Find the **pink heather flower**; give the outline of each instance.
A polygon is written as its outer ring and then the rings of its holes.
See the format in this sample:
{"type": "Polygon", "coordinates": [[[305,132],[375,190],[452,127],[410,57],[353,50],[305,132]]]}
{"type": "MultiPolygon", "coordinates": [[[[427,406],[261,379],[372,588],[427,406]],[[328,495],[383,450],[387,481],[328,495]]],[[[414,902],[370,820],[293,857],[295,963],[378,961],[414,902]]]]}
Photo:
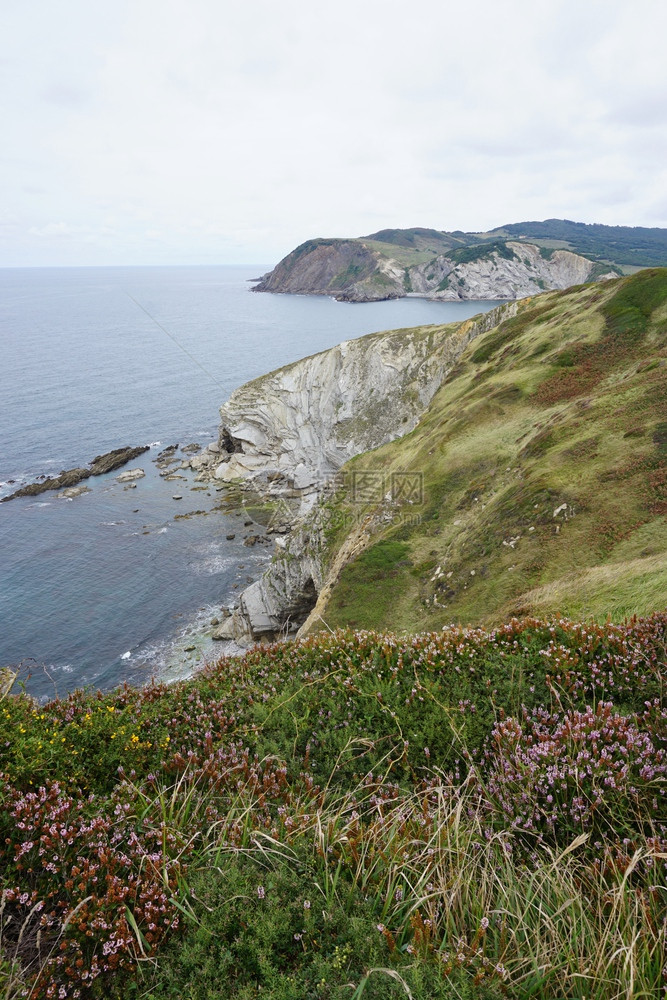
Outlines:
{"type": "Polygon", "coordinates": [[[487,917],[483,917],[480,922],[480,926],[483,931],[486,931],[489,925],[489,921],[487,917]]]}
{"type": "Polygon", "coordinates": [[[304,905],[304,909],[308,910],[311,908],[311,904],[310,900],[304,900],[303,907],[304,905]]]}
{"type": "Polygon", "coordinates": [[[265,890],[264,886],[261,885],[257,887],[257,894],[259,899],[264,899],[265,897],[265,890]]]}

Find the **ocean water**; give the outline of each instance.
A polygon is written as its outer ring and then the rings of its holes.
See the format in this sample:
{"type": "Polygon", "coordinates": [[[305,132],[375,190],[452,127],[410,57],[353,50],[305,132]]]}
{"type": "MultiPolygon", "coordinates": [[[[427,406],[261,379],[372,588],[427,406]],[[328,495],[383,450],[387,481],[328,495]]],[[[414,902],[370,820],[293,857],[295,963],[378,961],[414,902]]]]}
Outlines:
{"type": "Polygon", "coordinates": [[[438,303],[414,298],[367,304],[338,303],[325,297],[252,294],[249,282],[268,267],[210,267],[0,269],[0,388],[3,416],[0,449],[0,496],[37,477],[88,463],[94,456],[124,445],[152,444],[151,450],[131,464],[147,472],[131,490],[115,479],[120,471],[87,480],[90,492],[69,501],[50,492],[0,505],[0,666],[18,666],[27,691],[42,699],[83,686],[110,688],[122,682],[143,683],[153,676],[174,677],[193,670],[222,649],[206,637],[205,625],[263,570],[270,547],[243,547],[243,534],[257,532],[252,511],[227,506],[222,493],[186,478],[169,482],[159,476],[153,460],[167,444],[207,443],[217,437],[218,409],[240,383],[347,339],[378,330],[460,320],[493,307],[494,302],[438,303]]]}

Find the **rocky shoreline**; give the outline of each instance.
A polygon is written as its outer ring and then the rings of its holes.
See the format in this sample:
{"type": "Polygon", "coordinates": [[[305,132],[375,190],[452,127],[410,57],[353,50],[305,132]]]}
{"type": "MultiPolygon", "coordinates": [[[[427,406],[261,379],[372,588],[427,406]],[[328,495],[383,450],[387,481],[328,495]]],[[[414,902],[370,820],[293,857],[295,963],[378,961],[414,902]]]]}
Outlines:
{"type": "Polygon", "coordinates": [[[7,496],[0,498],[0,502],[6,502],[18,498],[35,496],[51,490],[67,490],[69,498],[84,492],[87,488],[78,486],[83,481],[94,476],[99,476],[116,470],[149,450],[149,446],[132,447],[128,446],[112,450],[113,451],[97,456],[85,467],[78,467],[63,471],[56,477],[39,476],[36,481],[21,488],[7,496]]]}

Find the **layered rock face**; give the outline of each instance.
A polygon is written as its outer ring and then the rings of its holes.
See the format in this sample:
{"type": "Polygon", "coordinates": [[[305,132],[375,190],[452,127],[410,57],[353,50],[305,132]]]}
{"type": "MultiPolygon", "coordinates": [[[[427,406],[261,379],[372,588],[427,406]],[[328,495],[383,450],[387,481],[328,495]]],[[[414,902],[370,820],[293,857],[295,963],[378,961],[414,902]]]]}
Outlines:
{"type": "MultiPolygon", "coordinates": [[[[447,257],[436,258],[433,264],[442,276],[439,280],[439,286],[447,276],[446,287],[439,290],[426,280],[421,281],[428,298],[443,300],[521,298],[536,294],[546,289],[561,289],[588,281],[595,266],[590,260],[570,251],[556,250],[550,258],[543,257],[538,247],[530,244],[509,241],[506,246],[513,256],[508,258],[496,252],[478,260],[453,266],[447,257]]],[[[418,271],[426,271],[430,265],[424,265],[411,271],[413,289],[419,282],[418,271]]],[[[614,273],[610,272],[608,277],[615,277],[614,273]]]]}
{"type": "Polygon", "coordinates": [[[384,273],[379,255],[356,240],[312,240],[298,247],[278,264],[274,270],[263,276],[253,290],[297,294],[332,295],[342,300],[359,301],[381,300],[404,294],[399,282],[397,290],[393,288],[393,275],[378,279],[375,275],[384,273]]]}
{"type": "Polygon", "coordinates": [[[324,582],[321,560],[323,526],[316,505],[335,473],[353,456],[371,450],[412,430],[470,340],[522,309],[522,304],[512,302],[458,325],[422,328],[369,335],[295,363],[238,388],[222,408],[219,442],[191,460],[191,465],[220,482],[245,484],[266,497],[286,496],[297,503],[298,513],[290,535],[277,541],[274,559],[263,577],[244,591],[230,628],[232,635],[253,637],[275,636],[298,627],[315,604],[324,582]]]}
{"type": "Polygon", "coordinates": [[[348,341],[239,387],[220,409],[219,458],[214,476],[223,482],[255,480],[273,492],[288,489],[300,491],[318,490],[351,457],[377,447],[412,430],[455,361],[473,336],[497,323],[498,309],[462,324],[379,333],[348,341]]]}
{"type": "Polygon", "coordinates": [[[592,275],[614,277],[619,269],[610,267],[608,275],[599,275],[599,267],[591,260],[566,249],[542,253],[537,245],[515,240],[447,251],[433,256],[425,262],[410,265],[409,258],[400,258],[400,249],[389,245],[379,251],[378,244],[357,240],[313,240],[303,244],[286,257],[256,285],[254,291],[330,295],[340,300],[362,302],[415,295],[444,300],[518,299],[546,290],[561,289],[591,280],[592,275]]]}

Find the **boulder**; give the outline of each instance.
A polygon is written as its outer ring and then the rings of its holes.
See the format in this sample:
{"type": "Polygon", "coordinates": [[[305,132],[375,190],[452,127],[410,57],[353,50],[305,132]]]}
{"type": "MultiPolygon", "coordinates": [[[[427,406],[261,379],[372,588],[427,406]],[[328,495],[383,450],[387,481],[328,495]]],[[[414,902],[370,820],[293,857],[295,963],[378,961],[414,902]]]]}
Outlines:
{"type": "Polygon", "coordinates": [[[128,482],[145,477],[145,470],[138,468],[137,468],[124,471],[114,478],[119,482],[128,482]]]}
{"type": "Polygon", "coordinates": [[[211,638],[216,641],[230,640],[234,638],[235,634],[235,621],[233,616],[230,616],[211,633],[211,638]]]}

